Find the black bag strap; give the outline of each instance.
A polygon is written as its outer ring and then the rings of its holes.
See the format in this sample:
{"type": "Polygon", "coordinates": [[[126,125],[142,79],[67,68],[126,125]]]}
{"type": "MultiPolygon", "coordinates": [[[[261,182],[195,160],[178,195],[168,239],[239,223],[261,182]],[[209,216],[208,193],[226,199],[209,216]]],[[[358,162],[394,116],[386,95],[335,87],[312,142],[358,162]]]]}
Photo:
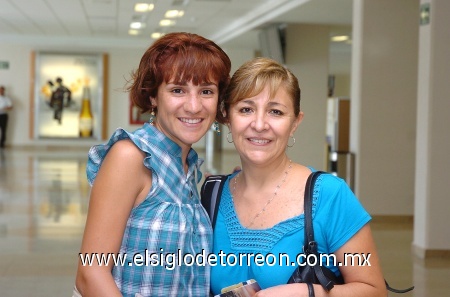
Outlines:
{"type": "Polygon", "coordinates": [[[312,198],[314,189],[314,185],[317,178],[324,172],[318,171],[314,171],[316,172],[311,173],[308,178],[305,186],[304,197],[304,221],[305,241],[304,250],[305,254],[317,254],[317,245],[314,239],[314,232],[312,222],[312,198]]]}
{"type": "Polygon", "coordinates": [[[406,293],[413,290],[414,288],[414,286],[404,289],[397,289],[390,287],[390,286],[386,280],[385,281],[385,282],[387,290],[388,290],[394,293],[406,293]]]}
{"type": "Polygon", "coordinates": [[[210,218],[212,225],[213,229],[214,229],[217,217],[218,207],[220,204],[221,195],[223,188],[224,184],[228,177],[228,175],[211,175],[206,178],[201,188],[201,202],[203,206],[207,212],[210,218]]]}
{"type": "MultiPolygon", "coordinates": [[[[325,172],[320,171],[316,171],[311,173],[307,180],[305,187],[304,202],[305,231],[305,240],[304,251],[306,255],[310,254],[314,254],[318,256],[317,244],[314,239],[314,233],[312,221],[312,200],[314,188],[314,184],[318,177],[325,172]]],[[[323,288],[329,291],[334,287],[335,283],[327,278],[322,271],[318,265],[314,266],[314,270],[319,281],[323,288]]],[[[385,279],[386,289],[394,293],[405,293],[410,291],[414,289],[414,286],[410,287],[406,289],[396,289],[391,287],[385,279]]]]}
{"type": "MultiPolygon", "coordinates": [[[[305,240],[304,251],[306,255],[312,254],[316,255],[316,259],[320,259],[317,248],[317,244],[314,238],[314,232],[312,218],[312,200],[315,182],[320,175],[325,172],[320,171],[316,171],[311,173],[308,177],[305,187],[304,196],[304,224],[305,240]]],[[[315,265],[314,270],[317,278],[319,282],[325,290],[329,291],[335,286],[335,282],[326,277],[323,271],[319,265],[315,265]]]]}

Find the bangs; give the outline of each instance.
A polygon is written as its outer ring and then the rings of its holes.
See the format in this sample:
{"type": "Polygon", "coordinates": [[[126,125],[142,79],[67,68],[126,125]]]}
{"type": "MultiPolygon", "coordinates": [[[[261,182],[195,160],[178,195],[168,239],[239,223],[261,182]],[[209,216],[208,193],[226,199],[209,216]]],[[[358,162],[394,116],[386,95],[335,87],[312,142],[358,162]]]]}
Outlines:
{"type": "Polygon", "coordinates": [[[259,94],[268,86],[269,95],[270,99],[274,98],[278,90],[281,86],[285,84],[282,77],[277,76],[265,75],[256,75],[248,79],[240,82],[241,86],[240,88],[234,90],[235,92],[233,95],[233,100],[232,104],[244,99],[253,97],[259,94]]]}
{"type": "Polygon", "coordinates": [[[258,57],[248,61],[241,66],[233,75],[230,82],[229,87],[225,93],[223,106],[221,108],[224,112],[224,117],[223,122],[228,124],[229,120],[228,116],[230,107],[238,103],[239,101],[257,96],[267,88],[270,101],[274,99],[278,91],[283,88],[292,102],[295,116],[298,116],[300,112],[300,98],[301,92],[299,87],[297,78],[284,66],[269,58],[258,57]]]}
{"type": "Polygon", "coordinates": [[[218,58],[208,53],[193,50],[193,52],[188,54],[186,51],[181,51],[167,60],[161,65],[162,71],[165,75],[163,79],[166,83],[171,82],[183,84],[192,81],[193,85],[198,85],[206,83],[212,83],[219,85],[221,78],[226,71],[223,66],[223,62],[218,58]]]}

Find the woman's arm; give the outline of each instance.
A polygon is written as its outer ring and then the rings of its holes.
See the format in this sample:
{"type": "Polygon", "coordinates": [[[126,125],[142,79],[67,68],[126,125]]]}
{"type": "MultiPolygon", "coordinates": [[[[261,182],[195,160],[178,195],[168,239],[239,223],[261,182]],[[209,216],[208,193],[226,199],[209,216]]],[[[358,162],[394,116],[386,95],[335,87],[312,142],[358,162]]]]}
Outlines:
{"type": "MultiPolygon", "coordinates": [[[[387,292],[378,257],[374,240],[371,231],[370,226],[367,224],[359,231],[345,244],[335,253],[337,261],[348,264],[339,267],[345,281],[345,285],[335,285],[331,291],[327,292],[318,284],[314,285],[315,296],[320,297],[324,296],[331,297],[387,297],[387,292]],[[350,262],[351,258],[355,260],[352,266],[350,262]],[[359,256],[360,262],[356,261],[359,256]],[[356,255],[352,257],[345,255],[356,255]]],[[[278,296],[287,297],[293,296],[300,297],[304,296],[308,297],[308,287],[304,284],[288,284],[286,285],[281,285],[259,291],[255,296],[260,297],[278,296]]]]}
{"type": "Polygon", "coordinates": [[[346,296],[350,297],[355,296],[387,296],[387,291],[379,259],[371,229],[369,224],[367,224],[357,232],[354,236],[335,253],[338,261],[344,264],[339,268],[345,280],[345,285],[339,286],[335,286],[336,292],[333,289],[328,296],[346,296]],[[352,265],[351,261],[352,257],[355,260],[352,265]]]}
{"type": "MultiPolygon", "coordinates": [[[[151,173],[143,164],[144,154],[130,140],[123,140],[115,143],[106,156],[100,168],[92,188],[87,219],[81,249],[81,255],[90,254],[118,254],[126,225],[132,208],[144,200],[151,186],[151,173]]],[[[76,286],[83,297],[96,296],[122,296],[117,287],[112,277],[111,270],[114,264],[111,257],[109,265],[100,266],[95,261],[92,266],[83,266],[79,260],[76,280],[76,286]]]]}

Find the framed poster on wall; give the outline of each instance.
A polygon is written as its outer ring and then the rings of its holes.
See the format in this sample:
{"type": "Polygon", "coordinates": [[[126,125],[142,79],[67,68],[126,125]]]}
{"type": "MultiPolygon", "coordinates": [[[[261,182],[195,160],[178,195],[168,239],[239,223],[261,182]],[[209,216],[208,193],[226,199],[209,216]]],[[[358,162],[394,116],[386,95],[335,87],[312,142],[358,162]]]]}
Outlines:
{"type": "Polygon", "coordinates": [[[38,52],[33,55],[34,93],[32,100],[33,119],[32,136],[37,139],[56,138],[77,138],[102,139],[105,130],[106,116],[104,111],[106,107],[106,80],[107,59],[104,54],[64,53],[38,52]]]}

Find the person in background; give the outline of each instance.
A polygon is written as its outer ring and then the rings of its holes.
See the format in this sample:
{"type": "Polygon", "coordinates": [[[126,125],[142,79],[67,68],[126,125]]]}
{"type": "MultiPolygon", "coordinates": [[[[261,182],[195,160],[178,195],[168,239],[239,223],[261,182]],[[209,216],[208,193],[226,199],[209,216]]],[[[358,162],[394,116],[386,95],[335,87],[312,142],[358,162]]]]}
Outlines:
{"type": "MultiPolygon", "coordinates": [[[[287,154],[287,148],[295,145],[294,133],[304,118],[300,106],[300,90],[297,78],[287,69],[275,61],[267,58],[256,58],[245,63],[234,73],[224,99],[222,122],[229,127],[228,141],[233,142],[240,157],[242,170],[231,174],[224,185],[214,230],[213,250],[214,254],[261,254],[265,257],[272,253],[276,258],[283,253],[288,254],[291,262],[302,252],[304,240],[304,195],[306,179],[316,169],[292,161],[287,154]]],[[[316,296],[388,296],[369,223],[370,216],[343,180],[330,174],[322,174],[315,183],[312,210],[314,232],[319,254],[335,254],[338,262],[345,263],[344,254],[349,253],[370,254],[370,266],[328,266],[337,275],[342,274],[346,284],[336,286],[328,293],[319,285],[312,285],[316,296]]],[[[297,266],[283,264],[267,265],[245,260],[241,265],[215,265],[211,271],[211,288],[213,294],[219,294],[222,288],[254,278],[263,289],[254,296],[311,296],[305,283],[286,284],[297,266]]]]}
{"type": "MultiPolygon", "coordinates": [[[[60,125],[62,124],[62,120],[63,108],[65,107],[69,107],[71,103],[71,92],[67,87],[63,85],[63,80],[59,76],[56,80],[56,86],[52,93],[49,104],[52,109],[53,107],[54,113],[54,118],[60,125]]],[[[49,83],[52,85],[51,81],[49,83]]]]}
{"type": "Polygon", "coordinates": [[[8,111],[12,109],[13,105],[11,99],[5,95],[5,88],[4,86],[0,86],[0,149],[2,149],[5,147],[6,135],[8,123],[9,115],[8,116],[8,111]]]}
{"type": "Polygon", "coordinates": [[[141,59],[138,69],[134,71],[128,88],[131,99],[143,112],[151,112],[150,122],[133,132],[117,129],[107,144],[94,146],[90,149],[87,169],[88,179],[92,186],[88,214],[82,243],[74,293],[84,296],[123,296],[127,297],[144,296],[207,296],[209,292],[210,267],[200,265],[177,265],[180,256],[212,252],[212,230],[208,216],[201,204],[197,190],[197,183],[203,178],[199,168],[201,161],[191,146],[205,135],[215,120],[220,101],[230,79],[231,62],[226,53],[215,43],[198,35],[180,32],[167,34],[150,46],[141,59]],[[106,266],[94,261],[93,266],[83,265],[81,257],[92,254],[128,257],[124,265],[114,265],[112,258],[106,266]],[[151,260],[140,265],[132,261],[137,256],[151,260]]]}

